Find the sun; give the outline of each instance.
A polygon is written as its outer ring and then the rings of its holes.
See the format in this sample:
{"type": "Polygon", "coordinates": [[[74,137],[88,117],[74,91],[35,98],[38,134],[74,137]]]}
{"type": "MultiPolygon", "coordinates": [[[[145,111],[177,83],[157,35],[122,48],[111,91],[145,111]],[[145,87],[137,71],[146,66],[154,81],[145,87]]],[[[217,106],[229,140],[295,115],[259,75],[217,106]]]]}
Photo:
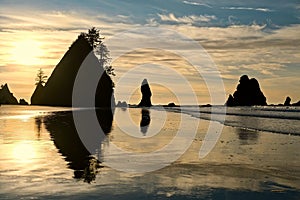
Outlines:
{"type": "Polygon", "coordinates": [[[42,48],[41,47],[41,43],[35,40],[31,39],[23,39],[25,40],[18,41],[13,44],[13,47],[11,51],[11,58],[13,62],[17,64],[28,65],[39,65],[43,63],[42,56],[44,56],[44,52],[42,48]]]}

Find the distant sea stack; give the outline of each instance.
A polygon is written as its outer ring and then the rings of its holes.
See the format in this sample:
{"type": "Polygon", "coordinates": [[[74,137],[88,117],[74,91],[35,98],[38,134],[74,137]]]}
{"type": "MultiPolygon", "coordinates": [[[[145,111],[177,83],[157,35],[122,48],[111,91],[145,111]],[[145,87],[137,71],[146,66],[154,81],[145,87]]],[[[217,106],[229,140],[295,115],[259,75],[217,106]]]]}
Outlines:
{"type": "Polygon", "coordinates": [[[20,99],[19,101],[19,105],[28,105],[28,102],[24,99],[20,99]]]}
{"type": "Polygon", "coordinates": [[[236,90],[233,95],[234,96],[230,95],[226,103],[227,106],[249,106],[258,105],[262,106],[267,105],[266,98],[260,89],[260,87],[258,81],[254,78],[249,79],[247,75],[242,75],[244,76],[240,77],[239,83],[236,90]]]}
{"type": "Polygon", "coordinates": [[[284,106],[290,106],[291,104],[291,98],[290,97],[286,97],[286,99],[284,103],[284,106]]]}
{"type": "Polygon", "coordinates": [[[13,92],[12,94],[9,89],[7,84],[5,84],[1,86],[0,91],[0,104],[11,104],[16,105],[18,104],[18,100],[13,96],[13,92]]]}
{"type": "MultiPolygon", "coordinates": [[[[44,86],[40,83],[37,86],[34,92],[31,97],[31,104],[34,105],[61,106],[65,106],[69,107],[72,106],[72,95],[73,87],[77,73],[82,63],[86,57],[93,49],[93,48],[87,40],[86,38],[81,35],[78,38],[71,46],[57,65],[53,71],[47,82],[46,82],[44,86]]],[[[101,66],[96,56],[93,56],[91,62],[96,65],[99,65],[99,69],[102,70],[103,74],[99,81],[95,96],[95,107],[111,107],[113,96],[113,83],[111,79],[104,70],[101,66]]]]}
{"type": "Polygon", "coordinates": [[[299,101],[295,103],[291,104],[291,98],[290,97],[286,97],[286,99],[284,103],[285,104],[278,104],[282,106],[282,105],[285,106],[300,106],[300,101],[299,101]]]}
{"type": "Polygon", "coordinates": [[[142,98],[139,104],[137,105],[140,107],[150,107],[152,106],[151,99],[152,94],[147,79],[145,79],[142,81],[141,88],[142,98]]]}
{"type": "Polygon", "coordinates": [[[294,106],[300,106],[300,101],[297,102],[291,105],[294,106]]]}

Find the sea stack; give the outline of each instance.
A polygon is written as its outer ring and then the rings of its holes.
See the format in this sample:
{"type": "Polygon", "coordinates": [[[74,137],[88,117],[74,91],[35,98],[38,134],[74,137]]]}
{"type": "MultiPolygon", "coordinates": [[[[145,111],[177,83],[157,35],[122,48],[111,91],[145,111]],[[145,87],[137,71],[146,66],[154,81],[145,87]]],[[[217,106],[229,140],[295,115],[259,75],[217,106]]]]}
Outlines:
{"type": "Polygon", "coordinates": [[[140,107],[150,107],[152,106],[151,99],[152,94],[148,83],[147,79],[145,79],[142,81],[141,88],[142,98],[139,104],[137,105],[140,107]]]}
{"type": "Polygon", "coordinates": [[[239,83],[236,90],[233,95],[234,96],[230,95],[226,103],[227,106],[251,106],[258,105],[263,106],[267,105],[266,100],[266,98],[262,92],[259,85],[258,81],[254,78],[249,79],[247,75],[244,75],[240,77],[239,83]]]}
{"type": "Polygon", "coordinates": [[[20,99],[19,101],[19,105],[28,105],[28,102],[24,99],[20,99]]]}
{"type": "Polygon", "coordinates": [[[12,94],[9,89],[7,84],[3,84],[5,85],[1,85],[0,92],[0,104],[10,104],[17,105],[18,103],[17,99],[13,96],[13,92],[12,94]]]}
{"type": "MultiPolygon", "coordinates": [[[[60,61],[56,66],[48,80],[43,86],[40,82],[37,86],[31,98],[31,104],[34,105],[61,106],[66,106],[68,107],[72,106],[72,97],[73,87],[76,77],[78,71],[81,65],[89,53],[93,51],[93,47],[89,43],[86,38],[81,35],[78,38],[71,46],[60,61]]],[[[104,70],[101,66],[96,56],[93,54],[90,58],[89,63],[98,67],[102,71],[102,75],[99,82],[96,90],[95,99],[95,107],[109,107],[114,106],[113,87],[113,83],[111,79],[104,70]]],[[[88,105],[82,105],[83,108],[88,105]]]]}
{"type": "Polygon", "coordinates": [[[291,98],[290,97],[286,97],[286,99],[284,103],[284,106],[291,106],[291,98]]]}

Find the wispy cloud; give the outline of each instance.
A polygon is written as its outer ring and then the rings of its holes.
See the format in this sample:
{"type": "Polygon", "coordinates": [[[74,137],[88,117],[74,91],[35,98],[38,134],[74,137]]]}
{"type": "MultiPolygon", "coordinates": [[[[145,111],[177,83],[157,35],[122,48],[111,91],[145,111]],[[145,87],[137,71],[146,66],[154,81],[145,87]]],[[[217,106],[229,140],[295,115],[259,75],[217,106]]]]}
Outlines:
{"type": "Polygon", "coordinates": [[[160,17],[161,21],[170,22],[180,23],[185,24],[205,23],[212,21],[217,19],[217,17],[213,15],[192,15],[180,17],[175,16],[175,14],[171,13],[167,15],[159,14],[157,15],[160,17]]]}
{"type": "Polygon", "coordinates": [[[182,2],[185,4],[199,6],[203,6],[207,7],[212,8],[211,6],[205,3],[198,2],[188,1],[186,1],[186,0],[182,2]]]}
{"type": "Polygon", "coordinates": [[[231,10],[251,10],[255,11],[268,12],[272,12],[275,11],[267,8],[260,8],[244,7],[222,7],[222,9],[231,10]]]}
{"type": "MultiPolygon", "coordinates": [[[[158,1],[146,1],[134,4],[129,1],[124,1],[117,3],[97,0],[90,3],[76,1],[78,5],[72,8],[73,2],[66,5],[62,8],[50,2],[39,1],[37,6],[35,1],[14,6],[12,2],[8,5],[2,4],[0,10],[0,56],[0,80],[11,84],[14,92],[19,96],[28,99],[34,88],[34,77],[38,68],[42,67],[48,76],[61,57],[80,32],[85,31],[92,26],[100,27],[102,35],[107,39],[116,34],[128,29],[146,26],[156,26],[171,29],[196,41],[204,47],[217,65],[222,75],[226,80],[225,87],[232,87],[229,92],[235,89],[236,83],[241,73],[246,73],[264,80],[285,75],[293,67],[297,69],[287,76],[298,82],[300,57],[300,41],[298,36],[300,29],[298,14],[299,6],[292,3],[282,9],[272,1],[268,7],[259,2],[243,3],[231,2],[233,3],[202,0],[188,0],[174,1],[171,5],[158,1]],[[13,63],[9,52],[16,46],[15,42],[25,39],[32,39],[42,43],[40,48],[46,53],[39,57],[44,63],[39,66],[27,66],[13,63]],[[276,28],[263,24],[270,18],[273,23],[278,25],[276,28]],[[32,86],[26,85],[22,83],[30,83],[32,86]],[[23,5],[27,4],[26,10],[23,5]]],[[[128,64],[137,65],[143,63],[145,58],[149,58],[148,61],[174,67],[182,74],[194,80],[195,76],[186,63],[173,55],[144,52],[140,51],[125,57],[115,71],[125,70],[128,64]]],[[[179,46],[196,58],[197,56],[191,48],[179,46]]],[[[130,46],[126,41],[118,43],[117,49],[123,46],[130,46]]],[[[291,82],[281,82],[281,88],[288,88],[291,82]]],[[[275,98],[271,89],[265,91],[268,97],[275,98]]],[[[282,93],[275,94],[282,97],[286,91],[282,89],[282,93]]],[[[199,81],[191,80],[196,86],[199,81]]],[[[200,95],[205,96],[205,91],[200,95]]]]}

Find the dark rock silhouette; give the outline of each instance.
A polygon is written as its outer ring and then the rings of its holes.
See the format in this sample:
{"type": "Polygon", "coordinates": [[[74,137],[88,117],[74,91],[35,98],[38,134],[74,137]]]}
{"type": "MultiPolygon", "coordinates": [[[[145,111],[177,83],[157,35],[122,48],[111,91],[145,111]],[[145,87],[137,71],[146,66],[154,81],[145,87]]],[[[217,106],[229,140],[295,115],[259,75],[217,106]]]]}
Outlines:
{"type": "Polygon", "coordinates": [[[137,105],[140,107],[150,107],[152,106],[151,99],[152,94],[148,83],[147,79],[145,79],[142,81],[141,88],[142,98],[139,104],[137,105]]]}
{"type": "Polygon", "coordinates": [[[284,106],[290,106],[291,104],[291,98],[290,97],[286,97],[286,99],[284,103],[284,106]]]}
{"type": "Polygon", "coordinates": [[[44,86],[40,83],[38,83],[35,90],[34,91],[31,97],[31,105],[42,105],[42,104],[44,100],[43,101],[43,96],[45,96],[44,93],[44,86]]]}
{"type": "Polygon", "coordinates": [[[300,101],[297,102],[291,105],[294,106],[300,106],[300,101]]]}
{"type": "MultiPolygon", "coordinates": [[[[43,119],[36,119],[37,130],[39,130],[41,126],[41,122],[44,122],[45,128],[49,131],[51,138],[59,152],[65,159],[68,163],[68,167],[74,170],[74,179],[81,179],[85,182],[89,183],[95,180],[96,176],[99,172],[99,170],[102,166],[100,161],[95,157],[91,155],[82,142],[79,136],[74,123],[72,112],[66,111],[64,112],[55,112],[51,115],[43,117],[43,119]]],[[[112,110],[108,109],[97,109],[96,112],[98,119],[100,125],[105,135],[109,134],[111,130],[112,124],[113,114],[112,110]]],[[[108,142],[107,137],[100,137],[99,141],[95,141],[96,146],[100,147],[104,142],[108,142]]],[[[92,112],[87,110],[85,111],[75,111],[78,112],[82,112],[83,115],[86,115],[86,112],[92,112]]],[[[97,151],[99,156],[101,153],[101,148],[97,151]]],[[[88,130],[91,131],[98,131],[96,130],[88,130]]]]}
{"type": "Polygon", "coordinates": [[[5,84],[1,86],[0,91],[0,104],[10,104],[17,105],[18,103],[17,99],[13,96],[13,92],[12,94],[9,89],[7,84],[5,84]]]}
{"type": "Polygon", "coordinates": [[[230,94],[225,105],[230,106],[234,106],[235,105],[235,101],[232,95],[230,94]]]}
{"type": "Polygon", "coordinates": [[[174,102],[171,102],[166,105],[163,105],[163,107],[180,107],[180,106],[175,104],[174,102]]]}
{"type": "Polygon", "coordinates": [[[262,106],[267,105],[266,100],[266,98],[260,89],[259,83],[258,82],[255,78],[249,79],[247,75],[243,75],[240,79],[239,82],[240,82],[237,87],[237,89],[234,93],[232,97],[232,95],[230,95],[226,103],[227,106],[247,106],[260,105],[262,106]]]}
{"type": "Polygon", "coordinates": [[[210,104],[206,104],[204,105],[199,106],[201,107],[212,107],[212,105],[210,104]]]}
{"type": "Polygon", "coordinates": [[[299,101],[295,103],[291,104],[291,98],[290,97],[286,97],[286,99],[284,103],[285,104],[277,104],[280,106],[300,106],[300,101],[299,101]]]}
{"type": "Polygon", "coordinates": [[[124,100],[123,102],[119,101],[118,102],[116,105],[116,107],[126,107],[124,108],[128,107],[128,105],[124,100]]]}
{"type": "Polygon", "coordinates": [[[169,102],[167,106],[170,107],[175,107],[176,106],[175,103],[171,102],[170,104],[169,102]]]}
{"type": "Polygon", "coordinates": [[[24,99],[20,99],[19,102],[20,105],[28,105],[28,102],[24,99]]]}
{"type": "Polygon", "coordinates": [[[141,113],[142,115],[140,125],[140,130],[145,136],[146,134],[151,120],[150,116],[150,113],[148,109],[142,109],[141,113]]]}
{"type": "MultiPolygon", "coordinates": [[[[44,87],[40,82],[37,86],[31,98],[31,104],[36,105],[61,106],[72,106],[72,95],[73,87],[77,73],[82,63],[86,57],[93,49],[87,40],[87,39],[80,35],[77,40],[73,43],[69,49],[65,54],[61,60],[56,66],[44,87]]],[[[101,66],[96,56],[93,55],[91,58],[90,63],[97,66],[103,72],[99,82],[97,88],[95,96],[95,103],[96,107],[111,107],[111,103],[114,107],[113,88],[113,83],[110,77],[109,77],[101,66]]]]}

